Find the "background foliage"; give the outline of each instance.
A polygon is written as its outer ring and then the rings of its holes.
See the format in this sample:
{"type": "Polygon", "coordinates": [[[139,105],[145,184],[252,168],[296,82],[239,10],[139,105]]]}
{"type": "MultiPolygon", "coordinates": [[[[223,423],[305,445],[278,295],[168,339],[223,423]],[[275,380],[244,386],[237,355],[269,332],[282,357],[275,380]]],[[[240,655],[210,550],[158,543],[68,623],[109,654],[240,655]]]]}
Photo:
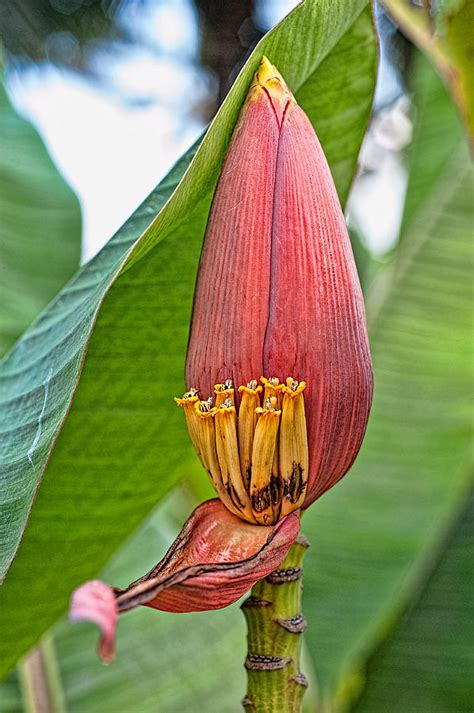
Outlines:
{"type": "MultiPolygon", "coordinates": [[[[219,166],[249,79],[263,50],[280,67],[315,125],[330,162],[342,202],[346,198],[370,108],[374,82],[375,45],[370,14],[362,2],[331,3],[308,0],[255,49],[198,151],[193,147],[98,256],[88,264],[31,327],[1,367],[5,441],[0,538],[6,567],[16,546],[45,461],[82,373],[72,407],[56,444],[19,552],[0,594],[0,660],[6,672],[66,608],[69,591],[82,580],[98,574],[117,585],[128,583],[160,558],[205,485],[191,455],[181,420],[176,416],[170,397],[182,390],[181,375],[197,257],[219,166]],[[120,543],[180,478],[183,483],[120,549],[120,543]],[[195,154],[194,162],[170,202],[165,204],[195,154]]],[[[306,557],[304,610],[311,624],[305,636],[312,691],[305,704],[313,711],[317,689],[327,711],[471,711],[474,695],[471,682],[459,671],[474,663],[468,605],[473,553],[470,459],[471,422],[468,399],[472,378],[469,333],[471,300],[472,220],[472,170],[459,118],[445,87],[427,62],[414,57],[409,72],[415,123],[414,137],[407,156],[409,178],[399,242],[390,259],[365,287],[376,376],[376,396],[366,441],[352,474],[304,515],[303,529],[314,545],[306,557]]],[[[64,620],[51,629],[39,650],[56,708],[74,711],[193,711],[236,711],[244,688],[244,623],[236,605],[220,612],[174,616],[143,610],[128,614],[119,625],[118,661],[106,669],[95,660],[93,627],[71,626],[64,620]]],[[[31,667],[26,658],[0,688],[0,711],[27,709],[31,667]]]]}
{"type": "MultiPolygon", "coordinates": [[[[2,142],[0,157],[0,282],[2,286],[2,309],[0,315],[0,355],[4,354],[33,320],[78,269],[81,249],[81,223],[79,203],[56,169],[43,143],[33,127],[13,110],[4,87],[0,82],[0,134],[2,142]]],[[[0,74],[1,70],[1,53],[0,49],[0,74]]]]}

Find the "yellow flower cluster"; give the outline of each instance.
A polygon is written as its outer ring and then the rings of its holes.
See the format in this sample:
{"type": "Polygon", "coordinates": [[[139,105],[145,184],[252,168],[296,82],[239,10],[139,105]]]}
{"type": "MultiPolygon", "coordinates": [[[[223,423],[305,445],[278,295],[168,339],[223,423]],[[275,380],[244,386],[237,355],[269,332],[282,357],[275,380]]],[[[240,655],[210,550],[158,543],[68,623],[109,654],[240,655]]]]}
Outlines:
{"type": "Polygon", "coordinates": [[[220,499],[229,510],[248,522],[264,525],[271,525],[303,504],[308,474],[308,445],[303,391],[306,385],[304,381],[299,382],[290,377],[282,384],[277,377],[268,378],[262,377],[259,384],[255,379],[238,389],[241,396],[239,409],[236,408],[233,385],[230,380],[215,385],[213,398],[200,400],[196,389],[192,388],[180,398],[175,399],[178,405],[183,408],[189,433],[195,449],[220,499]]]}

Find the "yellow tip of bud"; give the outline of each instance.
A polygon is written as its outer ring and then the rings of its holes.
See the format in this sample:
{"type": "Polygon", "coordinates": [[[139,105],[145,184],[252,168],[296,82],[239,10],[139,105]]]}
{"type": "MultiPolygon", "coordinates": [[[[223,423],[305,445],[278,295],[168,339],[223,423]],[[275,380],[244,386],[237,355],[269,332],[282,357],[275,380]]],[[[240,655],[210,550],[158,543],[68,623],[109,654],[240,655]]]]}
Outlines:
{"type": "Polygon", "coordinates": [[[260,93],[256,90],[264,89],[273,104],[280,121],[287,102],[294,99],[291,91],[277,68],[269,61],[267,57],[263,56],[260,62],[258,70],[255,74],[251,89],[253,89],[250,94],[256,96],[260,93]]]}
{"type": "Polygon", "coordinates": [[[271,64],[267,57],[263,56],[260,62],[258,70],[256,74],[256,78],[260,84],[264,85],[266,83],[274,79],[278,79],[281,83],[285,85],[283,78],[275,66],[271,64]]]}

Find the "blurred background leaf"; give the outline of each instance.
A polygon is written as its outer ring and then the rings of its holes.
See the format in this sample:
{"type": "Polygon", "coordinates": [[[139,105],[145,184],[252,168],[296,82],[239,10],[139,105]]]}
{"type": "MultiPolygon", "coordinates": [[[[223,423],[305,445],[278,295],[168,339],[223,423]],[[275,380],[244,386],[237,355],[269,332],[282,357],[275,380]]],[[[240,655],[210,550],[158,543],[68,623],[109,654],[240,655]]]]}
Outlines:
{"type": "Polygon", "coordinates": [[[438,560],[434,565],[425,585],[411,604],[393,635],[385,641],[370,659],[366,674],[367,680],[361,698],[353,713],[384,713],[389,709],[394,713],[413,711],[420,713],[466,713],[472,710],[474,699],[474,686],[469,672],[474,670],[474,600],[472,586],[472,574],[474,570],[474,498],[472,493],[440,550],[438,560]]]}
{"type": "MultiPolygon", "coordinates": [[[[471,351],[472,264],[473,250],[472,168],[455,108],[435,71],[418,56],[412,74],[416,123],[408,160],[409,177],[399,245],[389,265],[378,276],[367,302],[376,383],[374,404],[364,445],[350,475],[305,515],[302,528],[314,545],[305,558],[305,613],[312,624],[305,635],[319,678],[319,685],[330,709],[347,710],[365,684],[365,662],[380,642],[389,637],[406,605],[425,585],[440,546],[468,496],[471,479],[472,416],[469,403],[473,378],[471,351]]],[[[386,710],[391,710],[391,698],[386,697],[386,710]]],[[[418,710],[414,704],[405,710],[418,710]]]]}
{"type": "Polygon", "coordinates": [[[428,1],[418,5],[413,4],[408,0],[380,0],[404,34],[411,39],[418,48],[425,52],[437,68],[451,92],[465,123],[472,147],[474,140],[474,74],[472,70],[472,60],[474,49],[474,0],[453,0],[453,2],[434,2],[428,1]]]}
{"type": "MultiPolygon", "coordinates": [[[[245,653],[245,641],[240,611],[236,607],[212,612],[177,616],[145,609],[132,613],[121,620],[116,663],[106,668],[94,654],[97,641],[97,632],[94,626],[71,626],[67,619],[54,628],[54,638],[45,657],[47,667],[59,665],[59,682],[65,709],[72,712],[125,710],[145,713],[160,710],[168,713],[194,710],[232,712],[238,710],[245,684],[245,674],[242,664],[245,653]]],[[[165,552],[170,542],[174,538],[195,502],[178,490],[155,513],[107,566],[102,575],[109,580],[124,584],[153,566],[165,552]]],[[[19,674],[15,674],[0,690],[0,709],[3,713],[23,710],[25,699],[24,685],[19,674]]]]}
{"type": "Polygon", "coordinates": [[[0,154],[0,273],[1,295],[0,328],[0,356],[4,354],[39,313],[52,299],[79,267],[81,248],[81,218],[79,202],[54,165],[40,137],[33,127],[16,113],[10,102],[3,84],[1,52],[0,47],[0,141],[2,148],[0,154]]]}
{"type": "Polygon", "coordinates": [[[197,260],[219,167],[248,84],[264,51],[287,77],[303,107],[316,124],[342,199],[346,199],[371,106],[375,77],[376,50],[371,15],[364,1],[331,3],[331,13],[322,0],[314,0],[299,6],[258,45],[230,92],[172,200],[165,204],[196,150],[192,148],[97,257],[88,263],[15,347],[1,369],[5,440],[3,447],[4,468],[2,547],[3,565],[7,567],[20,536],[46,460],[72,399],[87,345],[88,353],[74,402],[53,452],[17,557],[0,594],[0,660],[4,671],[65,611],[71,589],[100,570],[117,547],[177,480],[180,466],[191,453],[184,425],[171,397],[183,390],[182,375],[197,260]],[[151,218],[164,206],[157,219],[150,225],[151,218]]]}

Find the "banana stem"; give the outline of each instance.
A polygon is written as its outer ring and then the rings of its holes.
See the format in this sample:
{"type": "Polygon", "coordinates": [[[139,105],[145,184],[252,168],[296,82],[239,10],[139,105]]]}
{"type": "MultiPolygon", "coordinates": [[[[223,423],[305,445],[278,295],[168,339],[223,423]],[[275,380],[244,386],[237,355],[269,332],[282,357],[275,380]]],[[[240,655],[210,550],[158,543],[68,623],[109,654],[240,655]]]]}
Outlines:
{"type": "Polygon", "coordinates": [[[303,556],[310,543],[300,534],[279,569],[253,587],[250,595],[242,605],[248,628],[248,652],[245,664],[248,682],[247,694],[242,702],[244,709],[252,713],[299,713],[302,709],[302,701],[308,682],[300,670],[302,635],[306,627],[306,621],[301,611],[302,579],[303,571],[301,567],[303,556]]]}

